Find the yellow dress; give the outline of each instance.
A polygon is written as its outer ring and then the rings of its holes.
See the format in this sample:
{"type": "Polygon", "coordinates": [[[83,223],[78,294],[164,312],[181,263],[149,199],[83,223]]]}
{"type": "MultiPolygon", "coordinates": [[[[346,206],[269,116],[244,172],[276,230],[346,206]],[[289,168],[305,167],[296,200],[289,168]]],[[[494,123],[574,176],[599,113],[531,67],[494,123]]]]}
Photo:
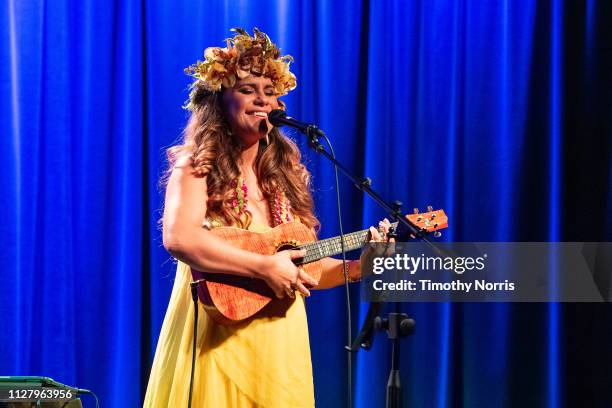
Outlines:
{"type": "MultiPolygon", "coordinates": [[[[303,297],[296,292],[296,300],[277,301],[253,317],[236,325],[228,326],[219,325],[210,319],[199,301],[198,341],[192,407],[214,408],[229,407],[314,407],[314,397],[312,372],[307,323],[303,297]]],[[[143,407],[187,407],[189,391],[194,310],[189,285],[191,278],[190,268],[179,261],[174,285],[158,342],[143,407]]],[[[251,230],[263,231],[270,228],[251,224],[251,230]]]]}

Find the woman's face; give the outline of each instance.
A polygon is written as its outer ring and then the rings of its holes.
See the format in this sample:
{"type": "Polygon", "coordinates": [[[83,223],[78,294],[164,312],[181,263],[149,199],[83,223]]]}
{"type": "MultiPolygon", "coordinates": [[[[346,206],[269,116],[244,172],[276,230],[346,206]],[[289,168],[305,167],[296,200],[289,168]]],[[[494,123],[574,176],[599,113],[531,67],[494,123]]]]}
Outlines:
{"type": "Polygon", "coordinates": [[[265,77],[251,75],[236,82],[235,86],[224,91],[222,98],[222,103],[224,112],[233,133],[239,137],[247,147],[263,138],[272,130],[272,126],[268,120],[268,114],[279,106],[275,90],[270,79],[265,77]]]}

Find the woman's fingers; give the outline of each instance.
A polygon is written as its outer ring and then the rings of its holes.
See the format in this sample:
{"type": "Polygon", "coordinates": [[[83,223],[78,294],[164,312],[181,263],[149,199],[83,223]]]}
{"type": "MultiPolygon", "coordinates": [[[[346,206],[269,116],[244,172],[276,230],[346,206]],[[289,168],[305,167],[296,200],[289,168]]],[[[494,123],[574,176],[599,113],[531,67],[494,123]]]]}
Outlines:
{"type": "Polygon", "coordinates": [[[317,286],[320,283],[315,279],[313,278],[305,272],[303,268],[298,268],[298,281],[304,282],[309,285],[313,287],[317,286]]]}
{"type": "Polygon", "coordinates": [[[310,296],[310,292],[299,279],[293,287],[307,297],[310,296]]]}
{"type": "Polygon", "coordinates": [[[383,239],[382,238],[380,234],[377,229],[372,226],[369,228],[370,236],[370,242],[379,242],[383,239]]]}
{"type": "Polygon", "coordinates": [[[288,251],[283,251],[271,256],[271,266],[268,270],[268,277],[266,280],[268,284],[273,290],[276,296],[280,299],[286,297],[295,298],[295,291],[298,291],[305,296],[310,296],[310,292],[308,288],[318,286],[319,282],[307,274],[302,268],[295,265],[294,263],[296,259],[304,258],[306,255],[306,250],[290,250],[288,251]]]}
{"type": "Polygon", "coordinates": [[[295,289],[294,289],[290,287],[286,287],[285,290],[286,293],[289,298],[295,298],[295,289]]]}
{"type": "Polygon", "coordinates": [[[388,233],[389,230],[391,225],[388,219],[384,218],[383,221],[379,222],[379,227],[382,229],[385,234],[388,233]]]}
{"type": "Polygon", "coordinates": [[[289,251],[291,261],[292,260],[293,260],[305,257],[306,253],[306,250],[302,249],[300,250],[293,250],[289,251]]]}
{"type": "MultiPolygon", "coordinates": [[[[391,223],[386,218],[378,223],[379,228],[370,227],[370,231],[371,237],[370,242],[380,242],[387,241],[387,235],[391,227],[391,223]],[[382,231],[382,234],[379,232],[382,231]]],[[[394,243],[395,241],[392,237],[389,241],[394,243]]]]}

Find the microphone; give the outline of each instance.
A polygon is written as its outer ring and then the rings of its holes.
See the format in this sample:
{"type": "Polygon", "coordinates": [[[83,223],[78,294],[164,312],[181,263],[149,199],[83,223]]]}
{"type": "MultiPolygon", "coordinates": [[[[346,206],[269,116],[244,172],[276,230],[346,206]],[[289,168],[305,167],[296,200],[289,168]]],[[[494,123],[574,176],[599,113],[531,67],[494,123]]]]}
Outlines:
{"type": "Polygon", "coordinates": [[[288,117],[286,112],[280,109],[276,109],[271,111],[268,115],[268,120],[272,125],[277,127],[286,126],[294,128],[305,134],[309,136],[316,135],[323,136],[323,132],[314,124],[309,124],[301,122],[289,116],[288,117]]]}

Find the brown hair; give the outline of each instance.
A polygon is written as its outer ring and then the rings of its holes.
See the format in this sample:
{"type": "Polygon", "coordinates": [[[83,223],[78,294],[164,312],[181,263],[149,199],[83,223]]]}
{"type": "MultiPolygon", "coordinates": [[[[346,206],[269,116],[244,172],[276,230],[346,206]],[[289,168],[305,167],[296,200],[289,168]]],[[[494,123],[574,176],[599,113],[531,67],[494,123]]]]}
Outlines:
{"type": "MultiPolygon", "coordinates": [[[[183,142],[167,150],[171,170],[179,156],[186,155],[190,156],[196,177],[206,177],[208,198],[207,209],[207,216],[224,219],[229,225],[234,225],[244,228],[248,227],[250,217],[245,221],[234,212],[231,203],[233,196],[232,181],[237,179],[240,173],[237,163],[241,150],[239,142],[232,135],[221,106],[221,92],[211,92],[199,86],[192,95],[191,115],[187,125],[183,132],[183,142]]],[[[310,189],[310,174],[301,161],[301,156],[296,144],[283,135],[275,127],[268,136],[268,144],[263,140],[260,144],[255,163],[255,169],[261,190],[265,198],[270,201],[278,189],[282,190],[290,201],[293,215],[299,217],[302,223],[308,227],[317,230],[320,224],[313,212],[313,201],[310,189]]]]}

